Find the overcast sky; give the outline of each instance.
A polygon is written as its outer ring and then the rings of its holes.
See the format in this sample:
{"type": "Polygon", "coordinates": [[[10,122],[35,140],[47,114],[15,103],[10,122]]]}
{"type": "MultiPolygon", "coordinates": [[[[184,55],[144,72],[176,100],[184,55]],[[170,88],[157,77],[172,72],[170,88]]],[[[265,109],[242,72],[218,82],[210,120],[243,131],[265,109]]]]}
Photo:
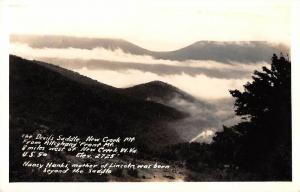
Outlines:
{"type": "Polygon", "coordinates": [[[290,10],[288,0],[276,0],[268,1],[254,0],[250,1],[236,0],[211,0],[207,1],[201,0],[89,0],[64,1],[60,0],[11,0],[9,4],[9,8],[11,16],[10,28],[11,33],[20,34],[53,34],[78,36],[87,37],[105,37],[125,39],[150,50],[174,50],[200,40],[219,40],[223,41],[254,40],[263,40],[288,43],[290,36],[290,10]]]}

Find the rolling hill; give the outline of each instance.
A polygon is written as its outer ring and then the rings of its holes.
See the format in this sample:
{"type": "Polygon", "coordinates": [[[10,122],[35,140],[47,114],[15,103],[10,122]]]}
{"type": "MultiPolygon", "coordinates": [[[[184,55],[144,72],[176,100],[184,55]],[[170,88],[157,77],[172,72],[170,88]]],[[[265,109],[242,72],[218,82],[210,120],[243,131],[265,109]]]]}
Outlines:
{"type": "Polygon", "coordinates": [[[126,88],[123,89],[122,92],[130,96],[146,100],[154,101],[160,103],[166,103],[170,100],[175,98],[176,97],[187,100],[193,102],[196,100],[196,99],[187,93],[167,83],[160,81],[152,81],[144,84],[140,84],[132,87],[126,88]]]}
{"type": "Polygon", "coordinates": [[[47,129],[60,134],[86,135],[90,134],[128,136],[128,135],[140,137],[140,145],[145,146],[150,146],[155,148],[166,145],[191,140],[202,132],[208,129],[218,129],[220,124],[232,116],[232,110],[223,108],[230,104],[215,105],[207,101],[196,98],[181,90],[169,84],[159,81],[154,81],[127,88],[120,89],[99,82],[74,72],[55,65],[43,62],[26,60],[15,56],[10,56],[10,105],[11,127],[24,131],[23,125],[29,128],[25,131],[33,132],[38,130],[42,127],[47,127],[47,129]],[[217,112],[223,110],[228,112],[225,114],[217,112]]]}
{"type": "Polygon", "coordinates": [[[185,115],[173,108],[157,103],[134,98],[125,94],[121,94],[118,89],[98,82],[68,70],[46,63],[26,60],[15,56],[10,56],[10,113],[11,133],[43,131],[41,127],[47,127],[48,131],[61,134],[83,135],[136,136],[142,145],[157,146],[164,145],[179,141],[175,132],[166,126],[166,122],[173,121],[183,118],[185,115]]]}

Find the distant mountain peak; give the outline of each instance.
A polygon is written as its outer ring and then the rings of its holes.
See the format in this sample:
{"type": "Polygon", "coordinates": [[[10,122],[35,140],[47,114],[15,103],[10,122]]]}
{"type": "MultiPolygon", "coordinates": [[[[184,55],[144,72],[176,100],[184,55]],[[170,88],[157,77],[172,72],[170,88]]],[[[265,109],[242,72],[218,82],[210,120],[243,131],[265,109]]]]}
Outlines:
{"type": "Polygon", "coordinates": [[[127,94],[129,95],[140,99],[149,100],[160,103],[167,104],[171,100],[178,97],[184,99],[188,101],[195,101],[195,98],[182,90],[172,85],[162,81],[156,80],[155,81],[151,81],[143,84],[139,84],[128,88],[123,89],[123,93],[127,94]]]}
{"type": "Polygon", "coordinates": [[[174,88],[179,90],[179,89],[170,84],[167,83],[162,81],[157,80],[153,80],[155,81],[151,81],[143,84],[137,85],[139,86],[144,85],[144,86],[148,85],[149,86],[150,85],[155,86],[170,87],[174,88]]]}
{"type": "Polygon", "coordinates": [[[183,94],[183,91],[176,87],[168,83],[158,80],[153,80],[155,81],[151,81],[146,83],[136,85],[132,87],[126,88],[129,89],[140,89],[144,88],[156,90],[154,89],[160,89],[161,91],[178,92],[182,92],[183,94]]]}

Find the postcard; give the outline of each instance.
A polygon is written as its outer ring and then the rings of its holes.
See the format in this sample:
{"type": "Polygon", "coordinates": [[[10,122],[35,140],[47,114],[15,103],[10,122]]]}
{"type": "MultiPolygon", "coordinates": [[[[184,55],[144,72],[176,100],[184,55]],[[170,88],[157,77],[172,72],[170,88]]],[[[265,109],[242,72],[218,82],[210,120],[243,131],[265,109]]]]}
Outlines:
{"type": "Polygon", "coordinates": [[[84,1],[31,1],[13,0],[3,6],[9,15],[8,48],[7,64],[8,74],[8,112],[7,117],[9,166],[8,171],[8,185],[66,183],[97,184],[99,190],[102,183],[134,185],[138,182],[148,184],[181,183],[186,186],[190,184],[205,185],[232,184],[236,182],[265,184],[272,183],[296,190],[294,152],[297,147],[294,143],[294,103],[292,80],[294,65],[292,45],[292,1],[222,1],[218,0],[208,1],[180,0],[170,1],[126,0],[98,1],[94,0],[84,1]]]}

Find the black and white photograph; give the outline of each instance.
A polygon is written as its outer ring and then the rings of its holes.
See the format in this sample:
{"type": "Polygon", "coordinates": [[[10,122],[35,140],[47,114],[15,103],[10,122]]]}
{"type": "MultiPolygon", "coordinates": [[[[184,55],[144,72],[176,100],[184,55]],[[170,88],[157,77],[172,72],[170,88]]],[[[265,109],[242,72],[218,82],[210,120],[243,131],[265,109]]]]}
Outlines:
{"type": "Polygon", "coordinates": [[[8,183],[46,183],[60,182],[83,183],[90,182],[97,183],[176,182],[192,183],[251,182],[277,182],[292,183],[295,169],[293,159],[295,149],[292,145],[294,138],[294,102],[292,77],[294,69],[291,14],[293,10],[291,1],[278,0],[274,1],[200,0],[152,0],[80,0],[76,1],[62,0],[12,0],[7,2],[5,9],[9,16],[8,45],[8,116],[8,183]]]}

